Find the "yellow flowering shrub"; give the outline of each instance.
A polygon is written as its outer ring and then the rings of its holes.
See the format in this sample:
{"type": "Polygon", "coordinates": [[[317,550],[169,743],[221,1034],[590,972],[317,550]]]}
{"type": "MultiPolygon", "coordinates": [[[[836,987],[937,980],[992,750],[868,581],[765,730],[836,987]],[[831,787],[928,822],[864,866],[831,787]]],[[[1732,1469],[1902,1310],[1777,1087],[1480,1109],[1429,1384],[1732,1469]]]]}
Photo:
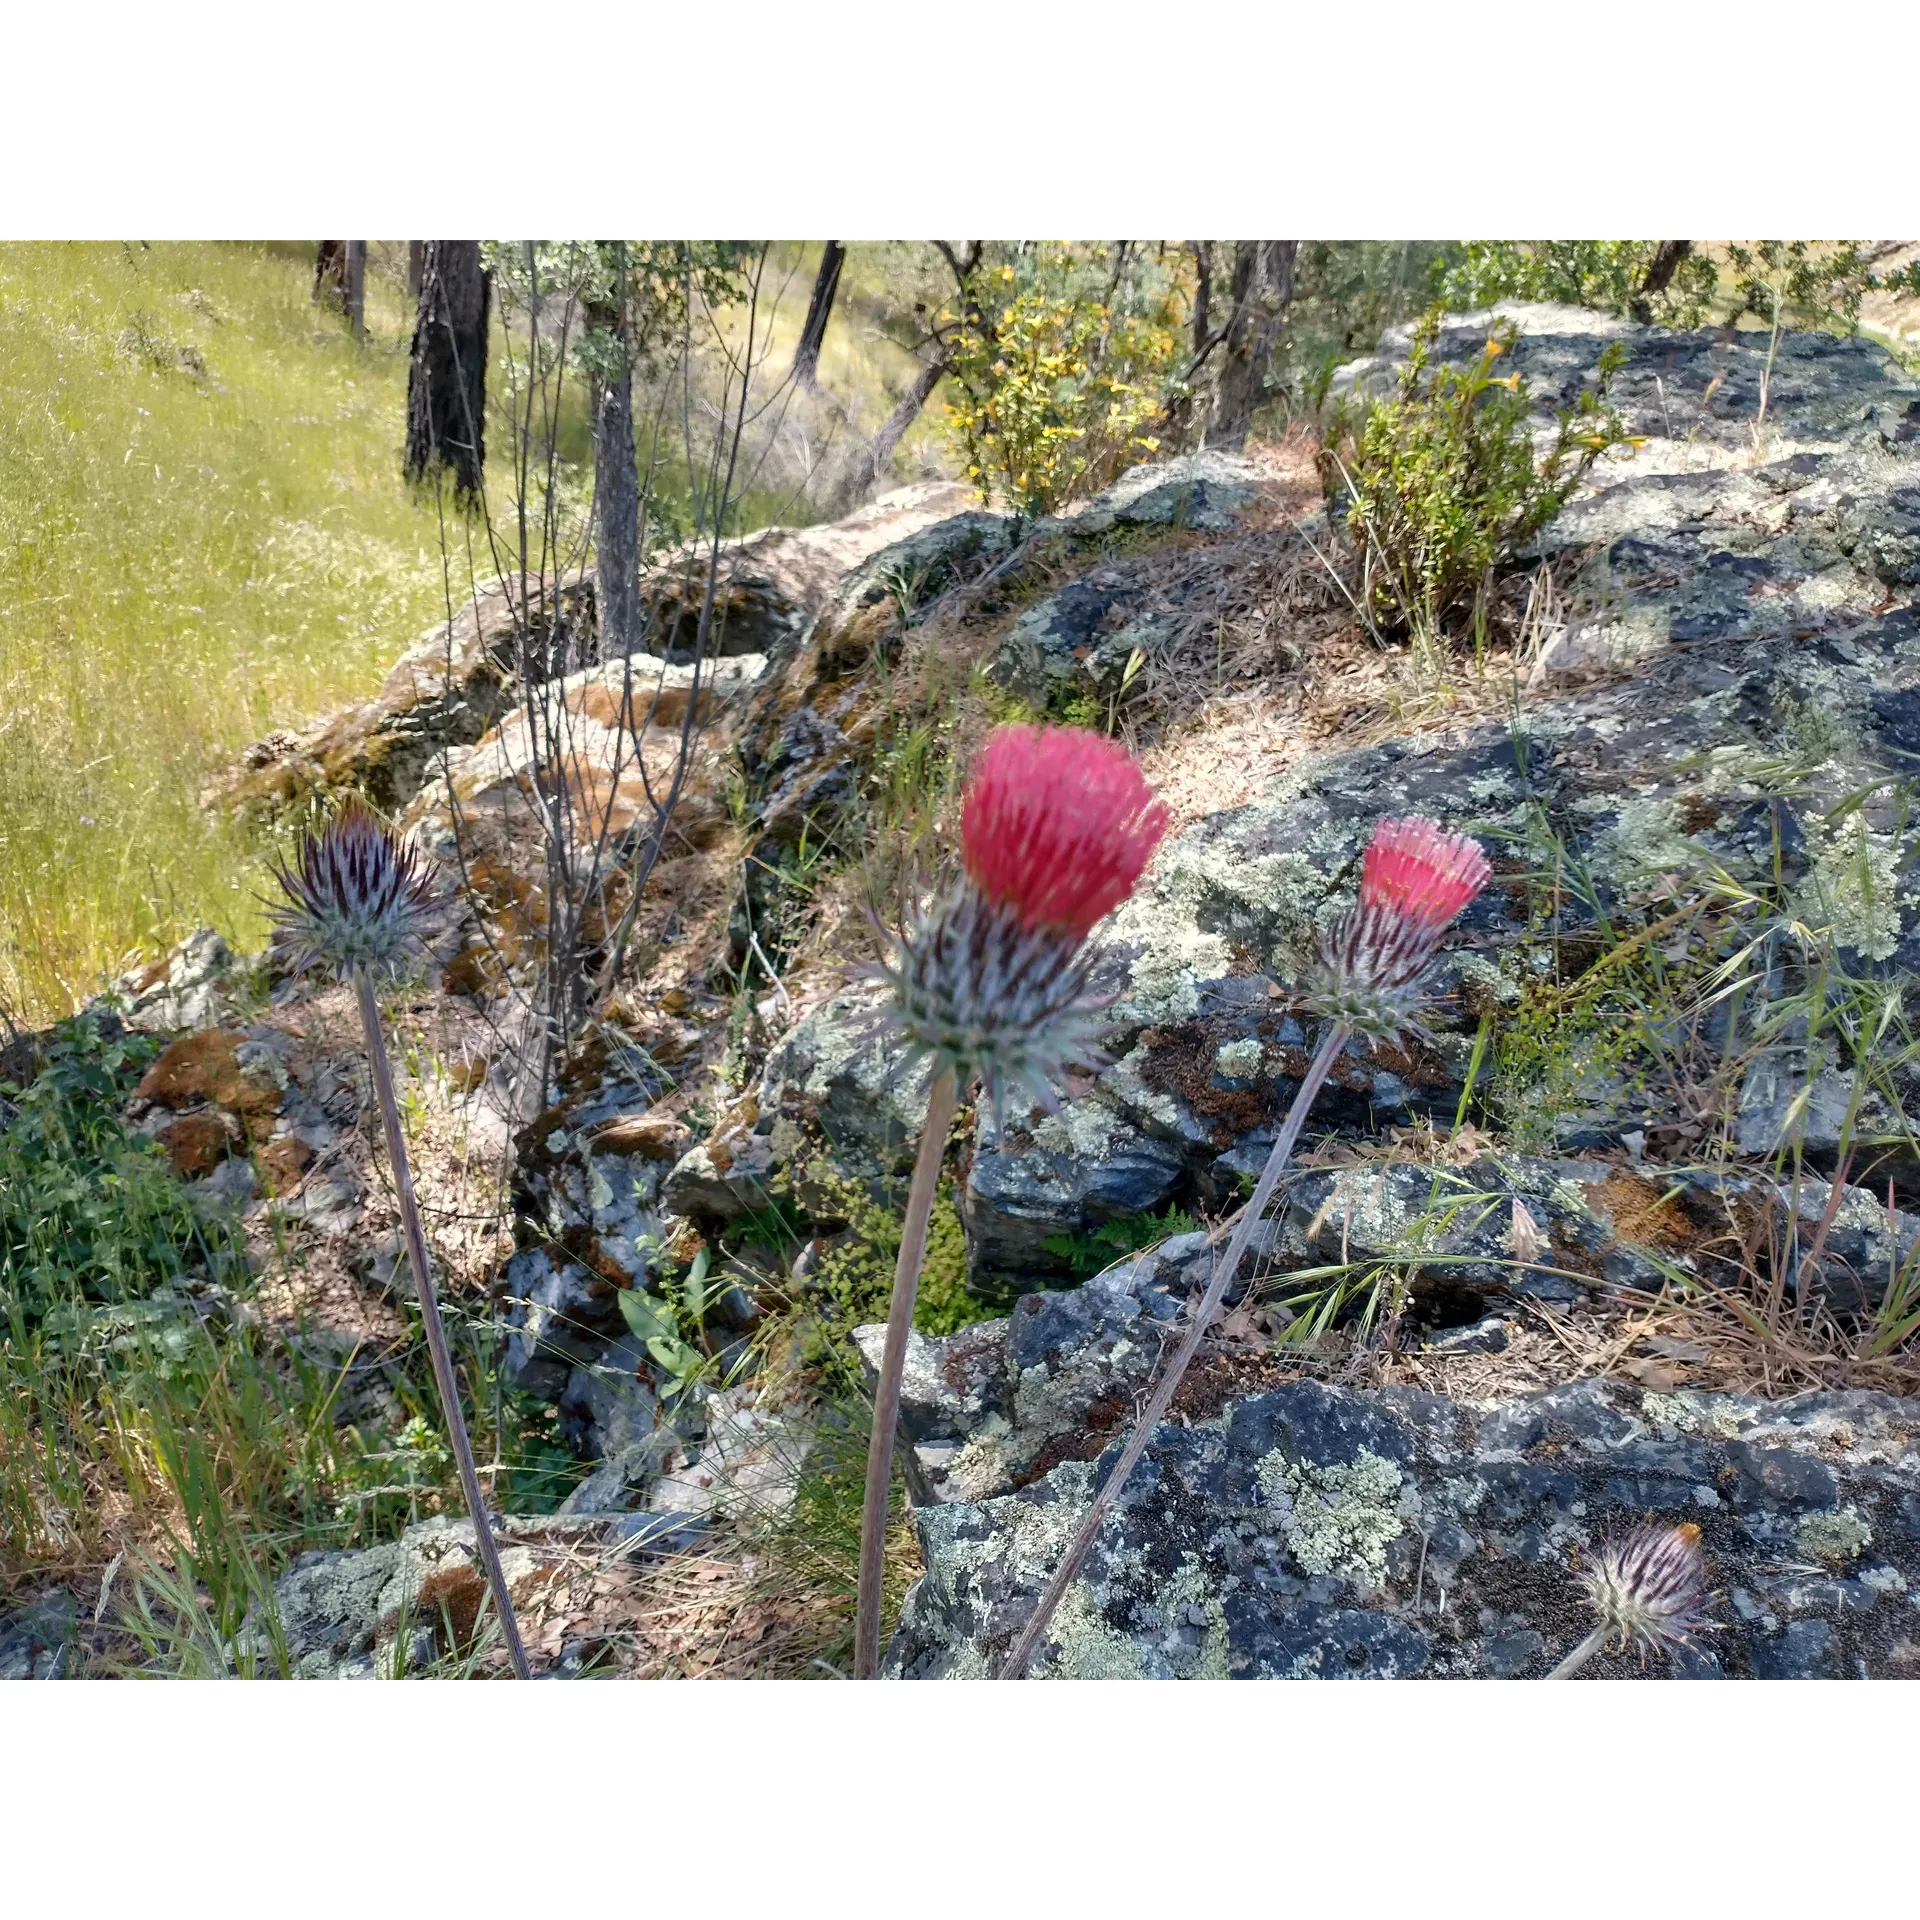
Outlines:
{"type": "Polygon", "coordinates": [[[954,336],[948,379],[948,426],[985,501],[999,500],[1021,516],[1045,515],[1074,494],[1095,491],[1132,463],[1154,456],[1162,443],[1154,428],[1165,411],[1181,343],[1177,282],[1130,289],[1135,297],[1121,302],[1099,283],[1105,251],[1054,245],[978,272],[954,336]]]}

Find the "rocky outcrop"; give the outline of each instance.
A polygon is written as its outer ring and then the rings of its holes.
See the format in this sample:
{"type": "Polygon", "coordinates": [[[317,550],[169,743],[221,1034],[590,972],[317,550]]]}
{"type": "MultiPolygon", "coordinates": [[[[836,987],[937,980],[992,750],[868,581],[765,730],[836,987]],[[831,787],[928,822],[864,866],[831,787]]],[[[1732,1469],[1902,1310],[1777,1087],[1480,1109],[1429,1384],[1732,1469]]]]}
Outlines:
{"type": "MultiPolygon", "coordinates": [[[[312,794],[352,788],[391,814],[407,807],[443,750],[472,746],[509,716],[521,699],[523,654],[541,668],[537,680],[597,658],[598,630],[593,569],[482,585],[453,620],[436,622],[395,665],[375,699],[328,716],[300,734],[278,733],[257,744],[202,797],[209,808],[242,814],[272,814],[312,794]]],[[[843,575],[877,549],[961,510],[967,491],[953,483],[927,483],[890,492],[838,522],[807,528],[771,527],[720,542],[709,651],[720,656],[763,655],[792,645],[843,575]]],[[[708,552],[703,548],[661,558],[642,587],[653,654],[684,662],[696,633],[706,592],[708,552]]]]}
{"type": "MultiPolygon", "coordinates": [[[[235,1663],[262,1678],[331,1679],[399,1678],[420,1673],[438,1660],[469,1655],[489,1602],[471,1521],[438,1519],[411,1527],[396,1541],[364,1550],[323,1552],[304,1556],[276,1583],[271,1618],[258,1608],[234,1639],[235,1663]]],[[[634,1513],[604,1518],[509,1518],[495,1523],[502,1568],[517,1610],[533,1605],[570,1565],[683,1544],[681,1520],[634,1513]]]]}
{"type": "Polygon", "coordinates": [[[327,716],[299,734],[277,733],[247,750],[239,765],[202,795],[203,806],[240,815],[272,815],[315,795],[352,788],[389,813],[400,811],[420,788],[437,753],[474,742],[511,710],[516,696],[518,635],[529,633],[538,647],[564,659],[591,647],[596,629],[591,575],[576,570],[556,580],[499,581],[481,587],[451,621],[438,621],[394,664],[374,699],[327,716]]]}
{"type": "MultiPolygon", "coordinates": [[[[1527,1396],[1473,1405],[1408,1388],[1355,1391],[1295,1377],[1254,1393],[1223,1391],[1204,1358],[1183,1394],[1187,1417],[1164,1425],[1094,1545],[1035,1662],[1034,1677],[1288,1678],[1517,1677],[1542,1675],[1590,1629],[1578,1575],[1598,1545],[1651,1517],[1699,1526],[1715,1592],[1711,1627],[1673,1669],[1685,1677],[1903,1677],[1920,1671],[1920,1404],[1867,1393],[1812,1393],[1782,1402],[1590,1380],[1527,1396]]],[[[1190,1280],[1164,1249],[1070,1293],[1029,1296],[1010,1319],[916,1346],[909,1369],[907,1422],[946,1497],[916,1512],[925,1576],[909,1595],[887,1662],[898,1678],[979,1677],[991,1673],[1030,1610],[1116,1448],[1190,1280]]],[[[1589,1673],[1636,1674],[1633,1660],[1603,1656],[1589,1673]]]]}
{"type": "MultiPolygon", "coordinates": [[[[1756,455],[1749,430],[1766,343],[1741,334],[1675,335],[1560,309],[1527,309],[1514,363],[1547,400],[1567,398],[1610,339],[1630,348],[1617,396],[1649,443],[1628,462],[1605,464],[1543,539],[1542,552],[1584,554],[1548,666],[1585,676],[1571,691],[1542,691],[1512,718],[1434,729],[1301,763],[1250,804],[1202,820],[1165,846],[1140,890],[1106,927],[1102,983],[1115,994],[1109,1068],[1051,1113],[978,1132],[963,1200],[975,1281],[986,1294],[1016,1292],[1066,1268],[1046,1243],[1194,1197],[1216,1205],[1259,1166],[1304,1067],[1310,1037],[1292,998],[1320,926],[1350,898],[1363,842],[1381,814],[1419,811],[1481,839],[1497,869],[1434,973],[1427,1036],[1401,1049],[1350,1045],[1315,1113],[1315,1128],[1369,1134],[1456,1109],[1479,1022],[1600,943],[1599,928],[1668,888],[1717,874],[1737,885],[1786,885],[1790,909],[1829,935],[1843,970],[1889,974],[1920,963],[1914,854],[1900,797],[1920,744],[1920,622],[1906,549],[1920,537],[1920,443],[1907,431],[1920,391],[1869,344],[1798,335],[1771,388],[1769,433],[1756,455]],[[1588,669],[1623,657],[1594,634],[1635,633],[1635,677],[1594,680],[1588,669]],[[1545,893],[1525,876],[1556,866],[1573,881],[1545,893]]],[[[884,1035],[856,993],[813,1012],[769,1062],[757,1107],[787,1123],[773,1147],[811,1125],[855,1165],[898,1154],[905,1124],[884,1035]]],[[[1831,1155],[1854,1083],[1831,1044],[1782,1032],[1757,1050],[1741,1100],[1740,1144],[1755,1155],[1789,1144],[1831,1155]]],[[[1588,1153],[1680,1123],[1651,1079],[1595,1053],[1566,1061],[1550,1095],[1528,1101],[1528,1138],[1551,1153],[1588,1153]]],[[[1899,1131],[1872,1088],[1860,1109],[1865,1135],[1884,1143],[1899,1131]]],[[[1098,571],[1022,618],[1053,621],[1075,593],[1101,598],[1098,571]]],[[[1446,352],[1476,350],[1485,325],[1464,323],[1442,338],[1446,352]]],[[[1712,1044],[1739,1039],[1722,1005],[1712,1044]]],[[[1765,992],[1793,990],[1784,959],[1765,992]]]]}

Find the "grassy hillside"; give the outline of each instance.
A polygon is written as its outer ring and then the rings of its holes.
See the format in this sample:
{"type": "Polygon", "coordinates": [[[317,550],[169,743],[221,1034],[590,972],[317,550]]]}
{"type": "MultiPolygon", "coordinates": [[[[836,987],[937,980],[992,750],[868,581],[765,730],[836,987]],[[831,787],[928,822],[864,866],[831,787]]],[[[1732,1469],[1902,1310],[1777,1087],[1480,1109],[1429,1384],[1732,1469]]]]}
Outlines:
{"type": "Polygon", "coordinates": [[[404,293],[385,272],[370,274],[370,340],[363,348],[309,299],[311,253],[305,249],[199,243],[148,247],[94,244],[0,245],[0,1006],[41,1019],[85,996],[126,951],[210,922],[238,934],[257,925],[257,872],[233,838],[198,814],[193,796],[207,767],[248,740],[367,690],[402,643],[433,617],[442,595],[436,521],[404,492],[398,469],[406,377],[404,293]]]}
{"type": "MultiPolygon", "coordinates": [[[[311,244],[0,244],[0,1010],[33,1021],[71,1010],[136,948],[160,946],[205,923],[246,939],[259,932],[259,851],[199,813],[194,799],[208,771],[245,743],[363,694],[444,604],[438,518],[399,479],[410,314],[399,245],[374,243],[364,346],[311,300],[311,244]]],[[[885,327],[902,248],[855,248],[820,373],[846,415],[792,397],[756,422],[739,523],[817,517],[809,480],[847,432],[871,433],[915,368],[885,327]]],[[[762,284],[767,371],[776,381],[790,362],[819,248],[778,248],[762,284]]],[[[936,406],[899,451],[895,473],[909,478],[943,464],[936,406]]],[[[496,414],[489,431],[492,509],[503,526],[512,518],[507,422],[496,414]]],[[[564,451],[576,468],[591,458],[579,393],[570,393],[564,451]]]]}

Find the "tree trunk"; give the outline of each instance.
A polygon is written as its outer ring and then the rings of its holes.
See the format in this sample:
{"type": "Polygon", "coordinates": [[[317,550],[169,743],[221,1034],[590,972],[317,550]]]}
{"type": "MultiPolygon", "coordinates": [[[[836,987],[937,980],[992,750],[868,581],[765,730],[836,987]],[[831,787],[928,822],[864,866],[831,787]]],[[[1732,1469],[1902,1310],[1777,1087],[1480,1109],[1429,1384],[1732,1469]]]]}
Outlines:
{"type": "Polygon", "coordinates": [[[407,242],[407,290],[410,298],[417,301],[421,290],[423,271],[425,243],[417,240],[407,242]]]}
{"type": "Polygon", "coordinates": [[[404,469],[410,479],[423,482],[442,468],[452,471],[457,499],[477,500],[483,487],[485,378],[491,281],[482,266],[478,241],[430,241],[425,244],[421,291],[409,372],[407,433],[404,469]]]}
{"type": "Polygon", "coordinates": [[[323,240],[317,243],[312,299],[317,304],[327,304],[343,311],[345,305],[349,243],[338,240],[323,240]]]}
{"type": "Polygon", "coordinates": [[[631,347],[625,243],[604,243],[615,266],[611,299],[605,304],[590,300],[585,307],[585,321],[610,347],[606,367],[593,381],[594,491],[597,603],[601,658],[629,656],[639,644],[639,496],[633,425],[631,347]]]}
{"type": "Polygon", "coordinates": [[[1630,304],[1631,317],[1641,324],[1650,323],[1652,316],[1652,299],[1667,289],[1681,264],[1691,253],[1693,244],[1690,240],[1660,241],[1630,304]]]}
{"type": "Polygon", "coordinates": [[[346,242],[346,267],[343,292],[346,315],[356,341],[363,341],[365,336],[365,284],[367,244],[363,239],[346,242]]]}
{"type": "Polygon", "coordinates": [[[926,365],[873,439],[851,457],[833,492],[832,511],[836,514],[846,514],[862,501],[886,469],[897,446],[919,414],[950,365],[945,355],[926,365]]]}
{"type": "Polygon", "coordinates": [[[1205,444],[1238,451],[1244,447],[1255,412],[1263,397],[1274,351],[1292,295],[1292,275],[1297,241],[1254,241],[1236,243],[1233,288],[1233,311],[1222,346],[1213,406],[1205,444]]]}
{"type": "Polygon", "coordinates": [[[793,374],[797,383],[809,392],[816,392],[819,353],[834,305],[840,273],[845,259],[845,250],[840,242],[831,240],[826,243],[793,365],[793,374]]]}
{"type": "Polygon", "coordinates": [[[1188,244],[1195,263],[1196,281],[1192,326],[1193,356],[1197,365],[1207,352],[1211,335],[1211,299],[1213,246],[1211,242],[1196,241],[1188,244]]]}

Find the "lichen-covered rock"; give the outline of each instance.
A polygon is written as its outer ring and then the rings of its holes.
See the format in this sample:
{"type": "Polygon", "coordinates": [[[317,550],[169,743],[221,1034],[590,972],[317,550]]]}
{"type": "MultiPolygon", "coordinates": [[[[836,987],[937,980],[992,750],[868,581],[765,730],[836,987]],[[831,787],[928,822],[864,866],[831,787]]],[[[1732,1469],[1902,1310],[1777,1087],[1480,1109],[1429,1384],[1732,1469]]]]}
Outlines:
{"type": "Polygon", "coordinates": [[[1072,694],[1117,693],[1137,652],[1149,658],[1177,633],[1183,621],[1176,610],[1152,607],[1141,584],[1118,572],[1100,569],[1062,588],[1019,615],[988,670],[993,681],[1035,710],[1057,709],[1072,694]]]}
{"type": "Polygon", "coordinates": [[[213,928],[202,928],[150,965],[135,969],[113,982],[109,995],[121,1005],[128,1025],[157,1032],[206,1026],[230,1015],[237,999],[244,997],[256,971],[249,963],[234,955],[225,939],[213,928]]]}
{"type": "Polygon", "coordinates": [[[1206,450],[1133,467],[1088,501],[1036,524],[1037,537],[1065,534],[1077,539],[1105,535],[1119,529],[1186,529],[1209,532],[1232,532],[1258,500],[1267,477],[1260,467],[1246,457],[1219,449],[1206,450]]]}
{"type": "Polygon", "coordinates": [[[271,815],[295,805],[310,795],[351,788],[391,813],[403,809],[424,782],[433,759],[447,748],[473,743],[509,712],[515,700],[517,635],[527,633],[536,647],[560,657],[581,657],[591,649],[596,629],[592,575],[575,570],[557,579],[496,580],[480,587],[452,621],[436,621],[394,665],[375,698],[327,716],[298,735],[277,734],[249,749],[238,766],[202,794],[203,806],[242,815],[271,815]]]}
{"type": "MultiPolygon", "coordinates": [[[[277,813],[311,794],[353,788],[394,814],[408,806],[442,753],[478,742],[509,717],[522,695],[522,666],[531,663],[537,680],[596,659],[599,645],[595,577],[590,567],[552,578],[495,581],[482,585],[451,622],[437,621],[395,665],[374,699],[330,715],[299,735],[279,734],[257,744],[201,797],[207,807],[243,814],[277,813]]],[[[728,656],[763,654],[790,645],[818,612],[841,577],[878,548],[961,508],[966,491],[950,482],[896,489],[840,521],[810,528],[771,527],[721,542],[708,652],[728,656]]],[[[706,598],[708,552],[703,549],[664,557],[650,572],[642,594],[652,613],[647,641],[655,654],[685,660],[706,598]]]]}
{"type": "MultiPolygon", "coordinates": [[[[1597,1545],[1650,1517],[1699,1526],[1717,1594],[1713,1628],[1671,1670],[1690,1677],[1897,1677],[1920,1669],[1920,1404],[1867,1393],[1815,1393],[1777,1404],[1693,1390],[1661,1395],[1598,1380],[1477,1407],[1407,1388],[1350,1392],[1303,1378],[1225,1404],[1214,1417],[1162,1427],[1091,1550],[1033,1665],[1034,1677],[1279,1678],[1541,1675],[1592,1626],[1578,1577],[1597,1545]]],[[[1012,1402],[979,1392],[964,1421],[945,1403],[947,1499],[916,1511],[925,1575],[908,1597],[887,1663],[898,1677],[981,1677],[995,1671],[1116,1452],[1151,1356],[1107,1323],[1119,1289],[1089,1285],[1072,1324],[1053,1329],[1024,1367],[1013,1353],[1023,1321],[1042,1323],[1073,1295],[1028,1300],[1006,1325],[1012,1402]],[[1059,1406],[1040,1387],[1069,1380],[1081,1427],[1099,1424],[1103,1385],[1110,1442],[1097,1460],[1086,1445],[1049,1457],[1034,1436],[1059,1430],[1059,1406]]],[[[1632,1675],[1634,1662],[1604,1655],[1590,1673],[1632,1675]]],[[[943,1343],[929,1343],[918,1372],[939,1377],[943,1343]]]]}
{"type": "MultiPolygon", "coordinates": [[[[305,1679],[399,1678],[470,1646],[488,1595],[470,1520],[437,1519],[411,1527],[396,1541],[358,1551],[330,1551],[305,1555],[275,1583],[273,1620],[256,1609],[234,1639],[234,1656],[264,1678],[279,1675],[284,1652],[288,1678],[305,1679]]],[[[505,1518],[493,1522],[503,1570],[517,1608],[534,1601],[560,1568],[584,1553],[612,1551],[641,1531],[659,1532],[650,1515],[505,1518]]]]}

